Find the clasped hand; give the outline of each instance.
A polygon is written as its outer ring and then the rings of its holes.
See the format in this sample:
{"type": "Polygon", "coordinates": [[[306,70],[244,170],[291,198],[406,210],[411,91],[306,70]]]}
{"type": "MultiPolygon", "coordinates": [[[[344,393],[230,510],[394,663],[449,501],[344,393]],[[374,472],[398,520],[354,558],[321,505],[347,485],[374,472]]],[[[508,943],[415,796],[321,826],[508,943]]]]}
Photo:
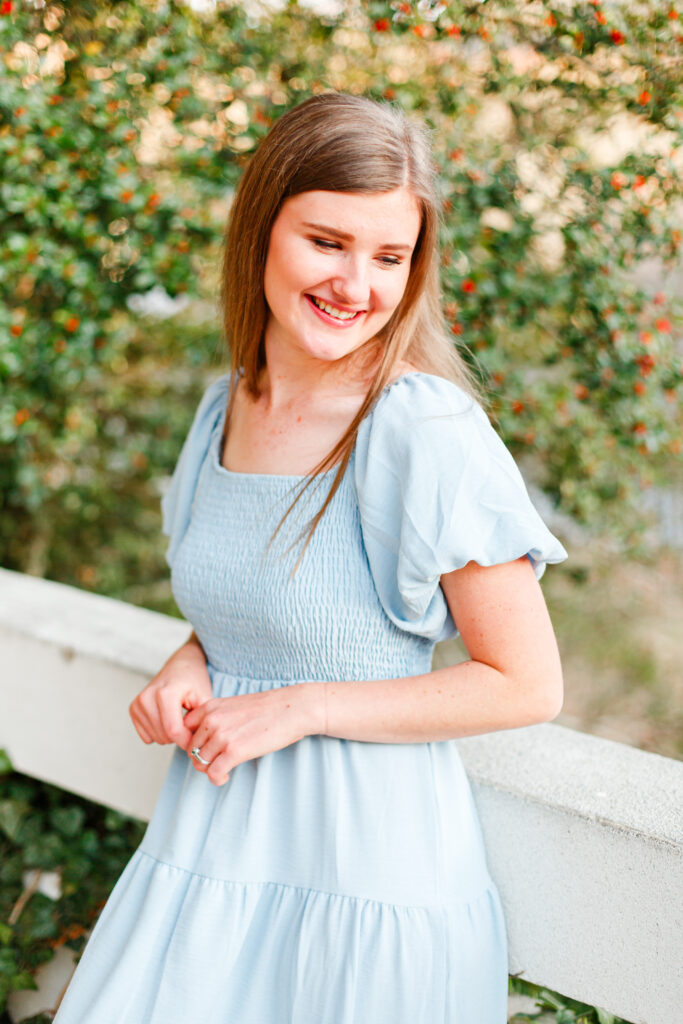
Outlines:
{"type": "Polygon", "coordinates": [[[220,785],[226,782],[232,769],[243,762],[286,747],[315,731],[307,700],[310,684],[295,684],[290,686],[230,697],[212,699],[189,712],[185,718],[185,725],[193,735],[185,748],[188,751],[198,748],[202,758],[210,764],[204,765],[193,759],[195,769],[206,773],[212,783],[220,785]]]}
{"type": "Polygon", "coordinates": [[[193,767],[198,771],[206,773],[213,784],[221,785],[226,782],[232,769],[243,762],[286,747],[308,735],[318,732],[318,684],[305,683],[231,697],[213,698],[209,675],[201,651],[190,643],[176,653],[135,699],[130,706],[130,714],[136,730],[145,743],[175,743],[188,753],[197,747],[208,766],[192,758],[193,767]]]}

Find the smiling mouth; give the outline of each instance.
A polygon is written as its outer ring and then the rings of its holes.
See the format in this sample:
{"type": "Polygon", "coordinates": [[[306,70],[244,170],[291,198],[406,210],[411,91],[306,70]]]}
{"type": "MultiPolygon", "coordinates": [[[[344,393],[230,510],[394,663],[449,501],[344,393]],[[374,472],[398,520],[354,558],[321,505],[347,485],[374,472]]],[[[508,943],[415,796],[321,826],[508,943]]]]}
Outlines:
{"type": "Polygon", "coordinates": [[[366,311],[353,311],[343,310],[312,295],[307,294],[306,297],[317,310],[323,313],[330,319],[343,323],[350,323],[362,315],[366,311]]]}

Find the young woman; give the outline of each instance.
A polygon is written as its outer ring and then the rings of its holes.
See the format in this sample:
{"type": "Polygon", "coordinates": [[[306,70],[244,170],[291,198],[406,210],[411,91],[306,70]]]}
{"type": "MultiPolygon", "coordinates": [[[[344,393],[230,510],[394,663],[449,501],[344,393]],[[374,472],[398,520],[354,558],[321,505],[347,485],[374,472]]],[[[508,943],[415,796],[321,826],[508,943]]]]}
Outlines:
{"type": "Polygon", "coordinates": [[[234,202],[225,249],[223,299],[233,370],[207,388],[163,504],[174,595],[196,632],[131,704],[131,719],[144,742],[177,743],[175,758],[147,833],[102,914],[56,1020],[63,1024],[501,1024],[506,1020],[507,954],[502,906],[488,869],[473,797],[453,738],[551,720],[562,706],[562,680],[555,640],[537,580],[547,562],[561,561],[566,553],[536,515],[514,463],[483,412],[447,336],[438,304],[437,203],[425,133],[391,107],[339,93],[309,99],[277,122],[245,171],[234,202]],[[456,624],[471,657],[462,665],[430,671],[434,642],[456,633],[456,624]]]}

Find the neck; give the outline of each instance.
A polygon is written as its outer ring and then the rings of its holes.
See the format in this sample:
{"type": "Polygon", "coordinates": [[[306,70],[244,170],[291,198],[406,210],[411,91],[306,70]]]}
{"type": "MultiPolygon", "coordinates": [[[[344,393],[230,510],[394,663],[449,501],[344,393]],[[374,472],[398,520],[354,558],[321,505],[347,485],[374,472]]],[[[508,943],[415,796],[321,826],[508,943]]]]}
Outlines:
{"type": "Polygon", "coordinates": [[[266,364],[259,380],[261,399],[268,409],[272,410],[304,400],[307,405],[311,401],[364,395],[370,387],[377,365],[377,355],[366,346],[342,359],[329,362],[308,357],[305,353],[286,349],[267,336],[265,343],[266,364]]]}

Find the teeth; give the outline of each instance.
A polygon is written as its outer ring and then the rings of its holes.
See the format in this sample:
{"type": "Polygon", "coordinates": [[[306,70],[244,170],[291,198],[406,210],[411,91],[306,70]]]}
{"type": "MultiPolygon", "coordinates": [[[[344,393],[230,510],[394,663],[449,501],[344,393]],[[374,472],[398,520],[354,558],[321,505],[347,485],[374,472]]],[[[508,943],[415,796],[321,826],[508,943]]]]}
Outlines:
{"type": "Polygon", "coordinates": [[[317,307],[323,310],[332,316],[338,319],[345,320],[355,317],[358,313],[354,312],[343,311],[327,303],[325,303],[313,296],[311,296],[312,300],[317,307]]]}

